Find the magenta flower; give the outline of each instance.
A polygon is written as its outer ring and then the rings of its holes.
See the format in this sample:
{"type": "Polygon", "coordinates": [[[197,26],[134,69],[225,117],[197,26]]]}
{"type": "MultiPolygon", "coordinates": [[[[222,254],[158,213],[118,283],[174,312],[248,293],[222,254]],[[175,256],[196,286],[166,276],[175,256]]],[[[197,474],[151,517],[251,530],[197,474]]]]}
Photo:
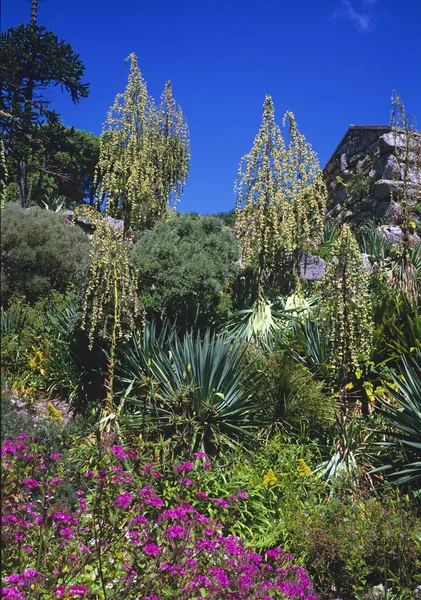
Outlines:
{"type": "Polygon", "coordinates": [[[179,538],[183,537],[186,532],[184,528],[182,526],[178,525],[173,525],[169,527],[168,527],[165,533],[166,538],[168,539],[172,539],[179,538]]]}
{"type": "Polygon", "coordinates": [[[6,440],[4,444],[2,445],[1,454],[2,456],[6,454],[15,455],[16,455],[16,451],[15,444],[10,440],[6,440]]]}
{"type": "Polygon", "coordinates": [[[1,598],[7,598],[21,600],[25,600],[25,597],[21,591],[20,591],[15,587],[10,588],[2,587],[1,590],[1,598]]]}
{"type": "Polygon", "coordinates": [[[159,554],[160,550],[159,546],[157,544],[153,543],[150,543],[143,546],[143,551],[144,549],[145,554],[155,556],[159,554]]]}
{"type": "Polygon", "coordinates": [[[22,574],[22,576],[26,579],[32,579],[38,577],[43,577],[45,576],[41,573],[32,568],[25,570],[22,574]]]}
{"type": "Polygon", "coordinates": [[[56,461],[60,460],[62,458],[63,454],[53,453],[49,456],[52,460],[56,461]]]}
{"type": "Polygon", "coordinates": [[[69,589],[69,594],[72,595],[77,595],[82,596],[90,593],[89,592],[89,591],[84,584],[78,584],[76,585],[71,585],[69,589]]]}
{"type": "Polygon", "coordinates": [[[132,494],[130,492],[126,492],[118,496],[114,503],[119,504],[121,508],[127,509],[129,506],[133,498],[132,494]]]}
{"type": "Polygon", "coordinates": [[[217,583],[223,587],[228,587],[232,584],[228,577],[224,569],[222,568],[210,568],[209,570],[208,568],[208,573],[214,576],[217,583]]]}
{"type": "Polygon", "coordinates": [[[147,524],[148,522],[147,518],[142,515],[138,515],[130,522],[133,524],[147,524]]]}
{"type": "Polygon", "coordinates": [[[62,483],[62,479],[58,477],[54,477],[50,483],[50,486],[54,486],[60,483],[62,483]]]}
{"type": "Polygon", "coordinates": [[[163,501],[158,497],[157,497],[146,498],[145,502],[147,505],[151,505],[157,507],[161,507],[165,506],[163,501]]]}
{"type": "Polygon", "coordinates": [[[66,527],[59,530],[60,535],[66,538],[71,538],[75,535],[72,529],[68,527],[66,527]]]}
{"type": "Polygon", "coordinates": [[[125,451],[122,447],[118,445],[115,445],[111,447],[111,451],[115,454],[114,455],[121,459],[126,459],[127,457],[127,455],[125,451]]]}
{"type": "Polygon", "coordinates": [[[212,502],[217,506],[224,508],[228,508],[229,504],[227,501],[221,498],[212,498],[212,502]]]}
{"type": "Polygon", "coordinates": [[[35,488],[39,486],[39,484],[37,480],[33,479],[24,479],[23,482],[24,485],[30,488],[35,488]]]}
{"type": "Polygon", "coordinates": [[[192,463],[187,461],[173,468],[176,473],[184,472],[188,472],[192,471],[194,467],[192,463]]]}
{"type": "Polygon", "coordinates": [[[3,578],[9,583],[14,583],[22,585],[23,583],[23,579],[21,575],[16,574],[12,574],[3,578]]]}
{"type": "Polygon", "coordinates": [[[179,483],[182,485],[188,486],[192,486],[194,485],[193,481],[186,477],[184,477],[179,479],[179,483]]]}
{"type": "Polygon", "coordinates": [[[186,510],[182,507],[176,507],[178,508],[169,509],[162,512],[162,517],[168,519],[172,518],[175,519],[184,517],[186,513],[186,510]]]}

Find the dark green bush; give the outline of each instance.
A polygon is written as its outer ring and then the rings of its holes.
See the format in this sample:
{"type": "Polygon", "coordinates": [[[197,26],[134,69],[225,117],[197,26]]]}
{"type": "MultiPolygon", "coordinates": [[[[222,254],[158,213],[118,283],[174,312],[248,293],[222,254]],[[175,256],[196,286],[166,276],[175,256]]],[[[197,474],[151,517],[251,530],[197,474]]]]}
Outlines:
{"type": "Polygon", "coordinates": [[[36,302],[39,298],[48,296],[52,290],[64,293],[71,283],[80,288],[86,276],[89,253],[89,238],[77,228],[66,222],[66,216],[60,213],[56,214],[35,207],[25,210],[14,203],[8,203],[2,211],[1,218],[1,286],[2,304],[7,305],[13,297],[22,297],[30,303],[36,302]]]}
{"type": "Polygon", "coordinates": [[[131,260],[138,273],[138,287],[140,298],[150,317],[159,318],[165,316],[172,320],[177,319],[178,323],[189,325],[195,322],[199,324],[216,323],[228,314],[230,299],[230,287],[238,268],[236,262],[239,256],[238,245],[229,229],[217,217],[183,214],[174,215],[167,221],[158,223],[154,229],[141,233],[133,248],[131,260]]]}

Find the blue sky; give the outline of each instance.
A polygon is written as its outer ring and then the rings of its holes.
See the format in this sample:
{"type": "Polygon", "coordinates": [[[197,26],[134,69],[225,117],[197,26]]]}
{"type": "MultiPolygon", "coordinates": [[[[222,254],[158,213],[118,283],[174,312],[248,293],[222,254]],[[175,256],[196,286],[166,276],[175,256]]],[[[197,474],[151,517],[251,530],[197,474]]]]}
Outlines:
{"type": "MultiPolygon", "coordinates": [[[[350,124],[383,124],[389,122],[391,91],[397,88],[407,108],[421,127],[421,0],[162,0],[158,1],[134,0],[45,0],[39,4],[38,21],[71,44],[86,66],[85,80],[91,82],[90,96],[75,107],[58,89],[50,94],[65,123],[99,134],[108,109],[117,93],[124,91],[128,72],[123,60],[134,51],[150,93],[158,99],[167,79],[171,80],[175,97],[187,118],[191,137],[191,170],[179,210],[205,213],[229,210],[236,204],[232,189],[240,158],[250,150],[261,120],[262,106],[266,93],[273,97],[278,124],[286,110],[294,111],[300,129],[316,151],[323,167],[350,124]]],[[[29,20],[30,0],[2,0],[2,30],[29,20]]]]}

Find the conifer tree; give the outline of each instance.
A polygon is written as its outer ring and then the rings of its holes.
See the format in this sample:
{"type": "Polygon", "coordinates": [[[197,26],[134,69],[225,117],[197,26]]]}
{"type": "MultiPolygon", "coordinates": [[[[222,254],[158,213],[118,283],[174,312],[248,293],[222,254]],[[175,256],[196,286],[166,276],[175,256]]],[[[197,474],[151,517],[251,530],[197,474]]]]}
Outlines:
{"type": "Polygon", "coordinates": [[[33,152],[38,150],[44,142],[44,130],[39,126],[42,124],[57,125],[59,116],[50,106],[50,101],[45,95],[45,90],[51,85],[60,87],[68,92],[75,104],[89,94],[89,84],[81,82],[85,69],[82,62],[70,45],[61,40],[52,32],[37,24],[38,0],[32,0],[30,23],[11,28],[0,34],[0,135],[7,149],[9,178],[16,183],[19,197],[22,207],[28,206],[31,202],[32,174],[30,167],[30,158],[33,152]]]}
{"type": "Polygon", "coordinates": [[[158,108],[147,91],[146,84],[139,69],[135,55],[131,54],[127,59],[130,63],[128,83],[125,92],[116,96],[114,104],[110,108],[102,133],[98,169],[102,177],[100,192],[106,199],[107,210],[110,214],[123,218],[126,231],[130,225],[140,228],[152,226],[156,221],[164,216],[172,199],[179,200],[187,174],[189,155],[189,141],[187,125],[181,109],[175,105],[172,95],[171,84],[167,82],[162,98],[161,104],[158,108]]]}
{"type": "Polygon", "coordinates": [[[296,269],[299,253],[317,234],[322,225],[326,199],[326,190],[316,155],[309,144],[298,130],[293,113],[287,111],[283,120],[283,126],[289,121],[290,142],[287,147],[279,127],[275,121],[273,101],[270,96],[266,96],[264,105],[262,122],[251,151],[242,158],[234,190],[237,194],[237,210],[236,229],[243,248],[243,257],[255,263],[259,274],[259,284],[264,285],[281,252],[291,255],[296,269]]]}

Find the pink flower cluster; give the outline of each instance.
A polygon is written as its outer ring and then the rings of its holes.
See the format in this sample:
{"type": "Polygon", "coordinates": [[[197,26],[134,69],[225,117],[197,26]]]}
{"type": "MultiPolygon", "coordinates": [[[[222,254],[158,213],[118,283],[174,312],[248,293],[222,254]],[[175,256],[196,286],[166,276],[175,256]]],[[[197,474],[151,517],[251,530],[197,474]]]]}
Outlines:
{"type": "Polygon", "coordinates": [[[232,600],[316,600],[311,584],[305,571],[293,563],[293,558],[278,548],[270,549],[263,555],[255,552],[241,539],[223,532],[228,519],[241,518],[241,503],[247,500],[247,494],[241,490],[225,498],[212,497],[200,489],[197,482],[210,463],[205,453],[196,453],[191,459],[162,474],[151,464],[143,465],[135,453],[115,443],[115,438],[106,438],[103,445],[101,458],[85,477],[81,475],[73,500],[61,502],[57,493],[61,486],[69,483],[76,474],[70,474],[68,482],[60,469],[61,456],[45,458],[33,451],[29,462],[30,445],[17,448],[21,441],[7,441],[2,448],[3,461],[4,501],[2,521],[5,550],[3,558],[6,574],[3,578],[2,597],[29,600],[42,597],[54,598],[97,597],[95,590],[86,583],[92,572],[98,573],[102,589],[109,590],[109,598],[135,600],[163,600],[171,589],[187,600],[205,597],[209,600],[228,598],[232,600]],[[188,474],[192,485],[186,485],[184,480],[188,474]],[[42,565],[41,572],[35,569],[36,564],[42,565]]]}

